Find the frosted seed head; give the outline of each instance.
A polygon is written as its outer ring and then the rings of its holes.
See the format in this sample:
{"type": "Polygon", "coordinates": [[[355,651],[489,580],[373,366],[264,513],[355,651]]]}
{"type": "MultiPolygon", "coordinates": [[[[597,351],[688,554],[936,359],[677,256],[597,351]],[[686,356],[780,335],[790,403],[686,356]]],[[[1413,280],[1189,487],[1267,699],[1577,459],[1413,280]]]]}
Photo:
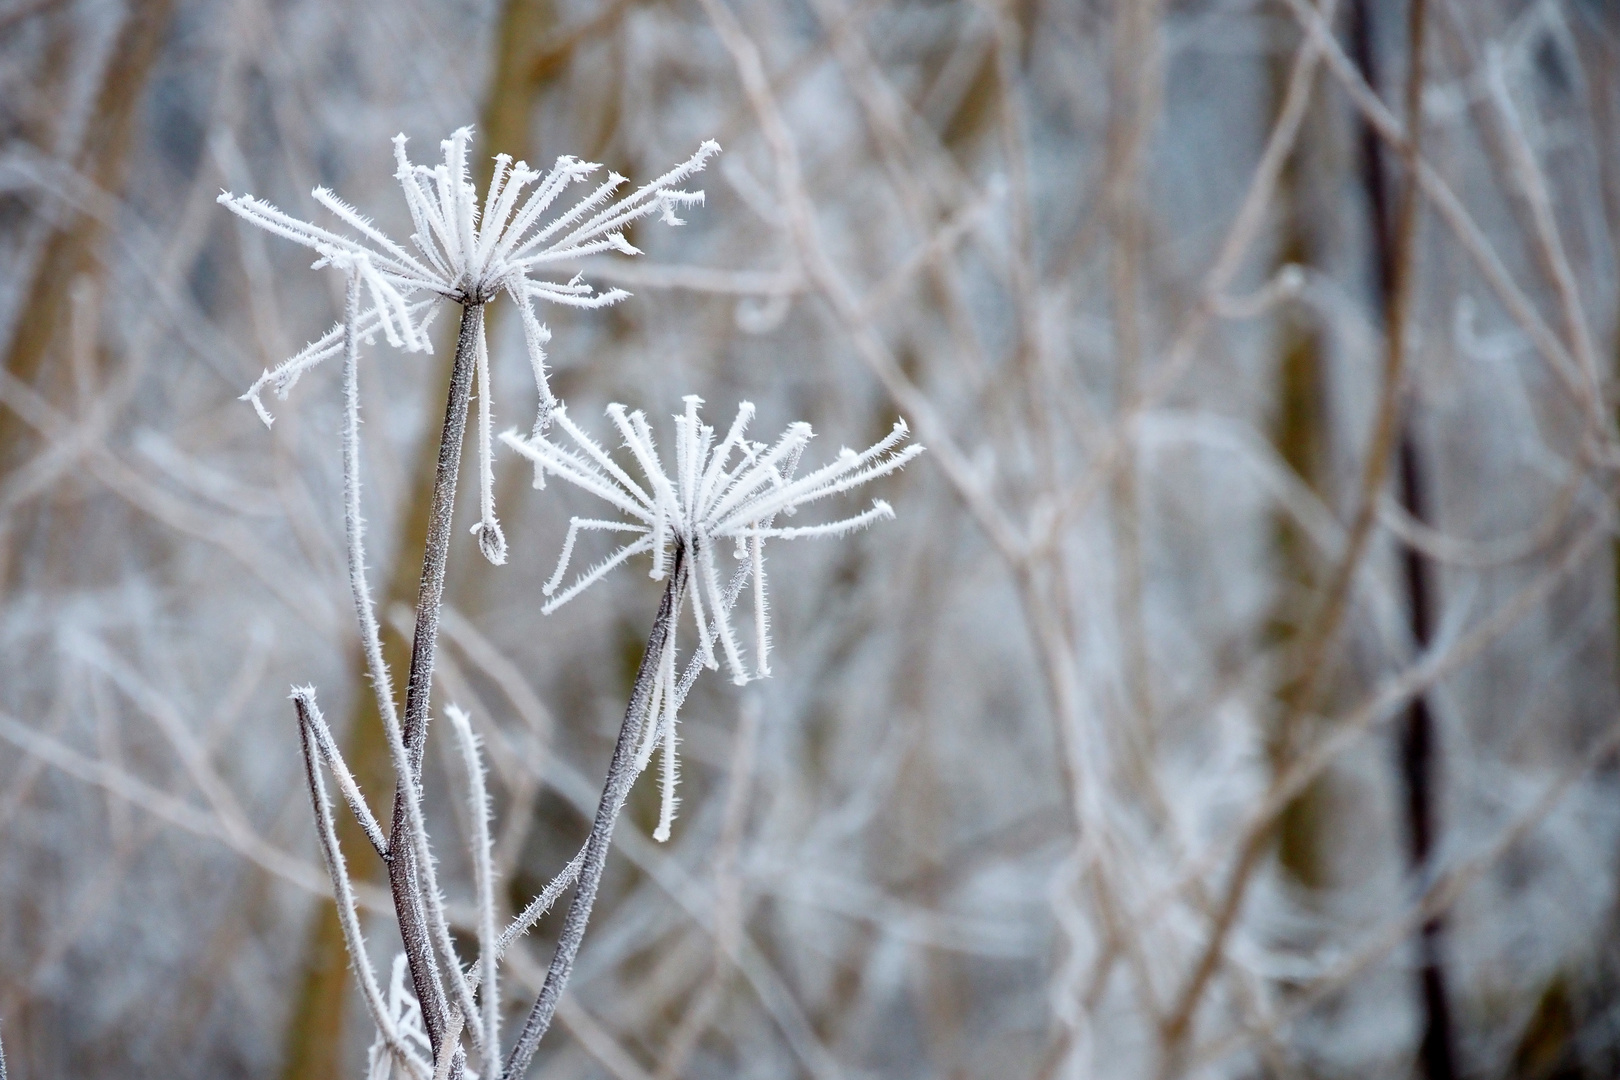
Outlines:
{"type": "MultiPolygon", "coordinates": [[[[391,343],[414,351],[431,348],[425,332],[440,298],[471,304],[488,302],[503,288],[526,305],[535,298],[585,308],[608,306],[629,296],[623,289],[598,292],[578,274],[565,282],[540,275],[549,263],[604,249],[634,256],[639,250],[625,238],[625,228],[640,218],[667,214],[668,204],[691,205],[694,193],[676,191],[673,186],[701,170],[718,147],[706,141],[691,158],[635,191],[614,197],[627,179],[618,173],[571,205],[562,199],[564,192],[600,167],[563,155],[546,176],[500,153],[485,201],[469,179],[468,156],[473,130],[463,126],[439,143],[442,160],[431,167],[411,163],[403,132],[393,138],[396,173],[412,223],[408,244],[398,244],[327,188],[317,188],[313,198],[342,223],[337,231],[297,219],[254,197],[221,191],[216,202],[250,223],[315,251],[315,268],[333,267],[363,277],[366,296],[351,325],[341,324],[321,339],[321,345],[281,364],[245,397],[268,424],[271,420],[256,392],[268,382],[284,393],[299,373],[341,353],[345,329],[370,345],[379,332],[391,343]]],[[[543,365],[537,365],[536,378],[545,397],[543,365]]],[[[541,332],[534,345],[543,345],[549,336],[541,332]]]]}

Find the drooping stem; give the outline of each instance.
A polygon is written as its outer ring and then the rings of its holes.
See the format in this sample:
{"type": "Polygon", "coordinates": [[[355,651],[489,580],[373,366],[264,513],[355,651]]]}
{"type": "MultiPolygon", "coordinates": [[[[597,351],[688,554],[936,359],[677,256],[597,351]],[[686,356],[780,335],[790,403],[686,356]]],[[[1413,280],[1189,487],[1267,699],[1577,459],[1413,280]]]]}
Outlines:
{"type": "Polygon", "coordinates": [[[483,313],[482,305],[464,305],[447,397],[416,608],[416,621],[406,693],[403,732],[411,775],[399,777],[390,836],[389,877],[400,931],[423,1021],[436,1060],[445,1030],[447,999],[439,973],[421,889],[415,849],[410,839],[406,784],[419,785],[428,721],[428,712],[457,481],[483,313]]]}
{"type": "Polygon", "coordinates": [[[670,633],[679,617],[679,611],[690,569],[685,547],[677,548],[672,571],[641,661],[612,756],[599,804],[585,850],[582,868],[543,987],[508,1058],[501,1080],[516,1080],[523,1076],[552,1020],[574,964],[604,871],[611,836],[628,790],[636,775],[636,750],[653,701],[653,689],[670,633]]]}

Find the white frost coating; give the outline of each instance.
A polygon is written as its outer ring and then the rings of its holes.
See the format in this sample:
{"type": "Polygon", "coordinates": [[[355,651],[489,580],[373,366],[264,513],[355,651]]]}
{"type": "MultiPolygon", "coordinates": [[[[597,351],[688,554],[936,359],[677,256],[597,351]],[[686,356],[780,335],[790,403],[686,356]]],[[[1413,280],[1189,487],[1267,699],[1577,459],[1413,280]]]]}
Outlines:
{"type": "MultiPolygon", "coordinates": [[[[844,448],[831,463],[796,478],[798,462],[814,433],[807,423],[792,423],[774,444],[754,443],[744,437],[755,406],[743,401],[725,438],[716,446],[714,428],[699,421],[700,398],[687,395],[685,413],[675,417],[673,477],[666,472],[644,414],[613,403],[606,411],[643,476],[638,482],[557,405],[552,420],[578,447],[562,447],[541,434],[525,438],[509,430],[500,438],[535,463],[537,476],[548,472],[604,500],[631,521],[573,517],[556,568],[542,591],[550,598],[541,610],[549,614],[635,555],[650,552],[654,580],[666,575],[678,548],[694,560],[686,592],[697,634],[696,661],[717,670],[716,641],[737,686],[768,674],[769,638],[763,550],[765,539],[844,535],[894,514],[888,503],[878,500],[860,514],[817,525],[776,528],[774,518],[895,471],[924,450],[919,444],[897,449],[910,435],[904,420],[897,421],[889,435],[860,454],[844,448]],[[739,575],[752,578],[756,654],[751,671],[745,663],[730,615],[738,590],[722,588],[714,559],[717,543],[730,539],[739,575]],[[581,531],[629,534],[620,546],[559,591],[581,531]]],[[[664,749],[663,808],[655,839],[667,839],[677,800],[676,712],[685,692],[674,680],[675,633],[666,642],[647,727],[637,754],[637,772],[646,767],[656,745],[664,749]]]]}
{"type": "MultiPolygon", "coordinates": [[[[564,155],[545,174],[500,154],[481,209],[466,160],[473,129],[464,126],[442,143],[443,161],[432,167],[413,164],[406,155],[404,135],[394,137],[397,173],[412,220],[411,250],[382,233],[371,221],[325,188],[315,188],[312,197],[357,235],[344,235],[298,219],[251,195],[220,194],[218,202],[254,225],[317,251],[316,269],[333,266],[355,277],[366,297],[345,320],[274,369],[265,371],[244,394],[267,425],[274,421],[261,396],[268,386],[282,399],[305,372],[343,351],[346,331],[371,342],[380,330],[390,344],[411,351],[432,351],[427,329],[442,298],[466,305],[484,304],[504,292],[518,307],[539,398],[534,434],[542,434],[557,403],[548,386],[544,348],[550,334],[532,310],[536,299],[585,309],[608,306],[630,295],[617,288],[599,292],[578,275],[561,282],[534,276],[556,264],[607,251],[640,254],[622,235],[627,225],[656,213],[666,224],[681,225],[675,208],[703,203],[703,191],[686,191],[675,186],[702,170],[719,145],[706,140],[689,159],[622,198],[612,198],[627,180],[615,172],[563,212],[548,218],[547,213],[566,188],[593,175],[601,166],[564,155]]],[[[487,559],[503,563],[506,545],[494,512],[491,455],[492,406],[482,326],[478,344],[480,520],[473,530],[487,559]]]]}

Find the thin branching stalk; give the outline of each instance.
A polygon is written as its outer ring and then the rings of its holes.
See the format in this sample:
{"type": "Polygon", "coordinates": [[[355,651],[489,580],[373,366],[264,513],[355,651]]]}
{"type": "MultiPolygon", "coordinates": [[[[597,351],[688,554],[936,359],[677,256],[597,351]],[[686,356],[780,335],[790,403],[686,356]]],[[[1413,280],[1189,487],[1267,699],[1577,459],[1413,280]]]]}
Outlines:
{"type": "Polygon", "coordinates": [[[676,548],[674,565],[640,664],[615,747],[581,867],[579,883],[570,904],[555,953],[541,991],[508,1058],[501,1080],[515,1080],[524,1075],[554,1016],[575,961],[603,873],[611,837],[627,791],[635,777],[636,748],[654,702],[653,689],[664,660],[666,644],[678,621],[680,600],[685,592],[690,563],[684,546],[676,548]]]}
{"type": "MultiPolygon", "coordinates": [[[[421,809],[420,752],[412,756],[404,739],[393,694],[392,678],[383,657],[373,602],[365,576],[364,523],[361,513],[359,455],[358,335],[357,324],[361,284],[358,274],[351,273],[346,304],[344,385],[345,389],[344,458],[345,523],[351,588],[366,661],[396,776],[413,780],[399,785],[396,805],[396,823],[405,822],[408,845],[396,845],[397,832],[386,843],[323,722],[314,728],[324,754],[349,804],[373,844],[393,868],[401,851],[414,866],[427,866],[421,885],[421,903],[441,957],[447,967],[460,968],[451,948],[432,867],[421,809]]],[[[472,1008],[471,993],[463,981],[455,986],[456,997],[464,1013],[472,1008]]],[[[483,1029],[475,1023],[471,1031],[476,1046],[482,1044],[483,1029]]],[[[443,556],[439,556],[438,595],[442,596],[443,556]]],[[[460,407],[464,429],[467,404],[465,392],[460,407]]],[[[413,958],[413,982],[418,970],[413,958]]],[[[447,503],[453,507],[453,489],[447,503]]]]}

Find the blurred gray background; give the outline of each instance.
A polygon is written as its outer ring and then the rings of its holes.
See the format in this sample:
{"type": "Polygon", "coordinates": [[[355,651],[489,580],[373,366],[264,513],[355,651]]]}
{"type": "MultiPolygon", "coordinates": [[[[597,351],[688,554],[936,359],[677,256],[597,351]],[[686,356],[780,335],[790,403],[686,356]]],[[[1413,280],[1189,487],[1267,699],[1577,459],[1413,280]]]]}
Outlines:
{"type": "MultiPolygon", "coordinates": [[[[0,19],[0,1022],[12,1077],[360,1077],[368,1041],[320,868],[287,687],[314,682],[367,791],[389,783],[344,579],[337,366],[303,379],[267,430],[237,395],[338,316],[342,278],[215,205],[222,188],[325,222],[308,192],[326,184],[397,237],[410,231],[388,140],[402,130],[421,161],[456,127],[475,123],[480,188],[497,151],[543,166],[569,153],[647,181],[712,137],[723,145],[684,228],[636,227],[640,258],[604,257],[580,268],[635,295],[605,312],[547,309],[554,388],[589,430],[613,400],[665,421],[694,392],[717,418],[752,399],[764,433],[804,418],[819,432],[810,460],[873,441],[904,415],[930,453],[878,489],[899,516],[848,541],[780,544],[773,553],[775,677],[741,691],[709,674],[686,707],[683,812],[669,844],[655,844],[652,778],[632,796],[570,995],[534,1069],[549,1078],[1609,1077],[1620,1071],[1620,803],[1616,580],[1620,15],[1604,0],[676,0],[126,0],[5,0],[0,19]]],[[[469,709],[491,757],[503,889],[521,905],[581,843],[659,586],[625,571],[550,617],[538,610],[569,516],[596,508],[502,452],[496,475],[512,560],[490,568],[461,524],[454,541],[438,700],[469,709]]],[[[399,669],[455,317],[441,313],[433,357],[370,346],[361,361],[371,573],[399,669]]],[[[534,394],[515,317],[491,308],[496,424],[526,426],[534,394]]],[[[429,744],[429,818],[453,836],[463,807],[449,752],[429,744]]],[[[519,985],[543,972],[555,930],[541,926],[513,967],[519,985]]],[[[452,843],[437,848],[452,902],[470,896],[470,870],[452,843]]],[[[386,909],[367,928],[384,971],[399,939],[386,909]]],[[[358,874],[382,880],[356,833],[347,837],[358,874]]]]}

